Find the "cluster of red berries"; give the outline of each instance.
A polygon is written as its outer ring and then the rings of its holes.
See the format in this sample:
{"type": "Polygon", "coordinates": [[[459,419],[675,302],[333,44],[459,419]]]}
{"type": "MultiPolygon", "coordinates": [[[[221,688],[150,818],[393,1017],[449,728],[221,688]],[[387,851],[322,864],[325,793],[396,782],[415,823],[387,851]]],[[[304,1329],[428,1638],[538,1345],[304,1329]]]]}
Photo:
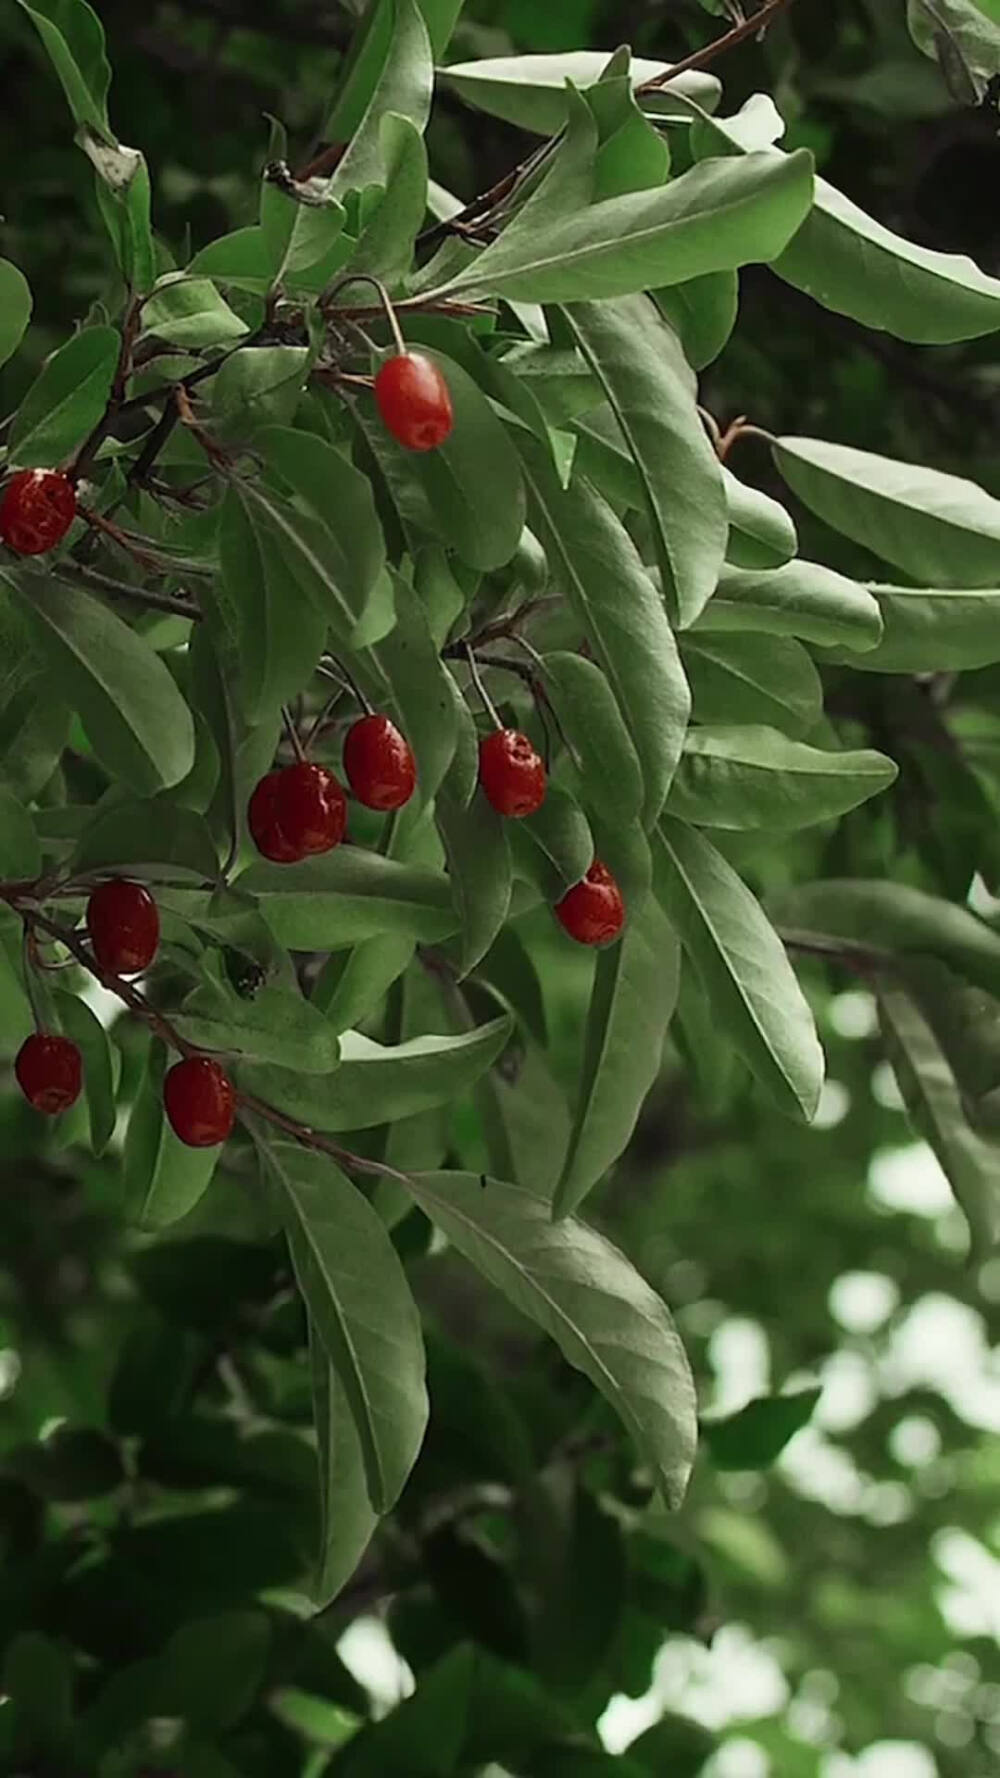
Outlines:
{"type": "MultiPolygon", "coordinates": [[[[140,883],[113,877],[98,886],[88,898],[86,924],[98,973],[119,976],[137,975],[148,969],[156,956],[160,934],[159,914],[154,898],[140,883]]],[[[190,1147],[214,1146],[226,1140],[233,1127],[236,1105],[234,1089],[222,1066],[211,1057],[194,1055],[183,1058],[166,1073],[163,1087],[165,1112],[178,1138],[190,1147]]],[[[57,1115],[69,1109],[79,1097],[83,1080],[82,1056],[77,1045],[62,1035],[39,1031],[26,1039],[15,1060],[15,1077],[30,1105],[46,1115],[57,1115]]]]}
{"type": "MultiPolygon", "coordinates": [[[[257,785],[248,804],[248,827],[259,852],[272,862],[290,863],[330,851],[343,840],[347,821],[347,800],[343,789],[331,769],[302,758],[292,765],[272,770],[257,785]]],[[[416,764],[408,742],[387,716],[370,712],[356,721],[349,730],[344,745],[344,772],[357,801],[374,810],[390,813],[405,806],[416,786],[416,764]]]]}
{"type": "Polygon", "coordinates": [[[16,473],[7,484],[0,499],[0,538],[7,547],[19,555],[38,555],[53,549],[68,532],[76,514],[76,495],[73,483],[62,472],[34,467],[16,473]]]}

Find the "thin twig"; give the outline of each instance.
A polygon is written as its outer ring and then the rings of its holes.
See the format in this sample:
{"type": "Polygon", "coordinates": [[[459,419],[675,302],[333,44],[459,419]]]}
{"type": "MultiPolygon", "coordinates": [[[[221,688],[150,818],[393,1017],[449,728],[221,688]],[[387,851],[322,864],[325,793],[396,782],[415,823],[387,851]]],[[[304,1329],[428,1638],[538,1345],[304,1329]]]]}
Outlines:
{"type": "Polygon", "coordinates": [[[683,73],[697,71],[707,66],[718,57],[752,37],[763,35],[780,14],[792,4],[794,0],[766,0],[765,4],[749,19],[656,76],[643,83],[636,90],[638,94],[663,87],[683,73]]]}
{"type": "Polygon", "coordinates": [[[203,614],[194,602],[180,596],[152,591],[121,582],[83,564],[63,560],[53,566],[51,572],[58,578],[82,584],[115,597],[128,600],[148,608],[185,618],[193,622],[201,621],[203,614]]]}

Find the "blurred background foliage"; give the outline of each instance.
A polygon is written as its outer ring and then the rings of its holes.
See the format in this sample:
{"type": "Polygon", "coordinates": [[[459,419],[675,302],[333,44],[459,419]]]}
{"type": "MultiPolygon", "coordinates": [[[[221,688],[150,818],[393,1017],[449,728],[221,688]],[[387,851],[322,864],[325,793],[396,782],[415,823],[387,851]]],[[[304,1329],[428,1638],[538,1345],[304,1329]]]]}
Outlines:
{"type": "MultiPolygon", "coordinates": [[[[19,1714],[0,1709],[4,1770],[65,1778],[59,1750],[71,1707],[86,1719],[99,1772],[430,1774],[451,1770],[601,1776],[599,1752],[533,1754],[538,1738],[560,1739],[560,1709],[632,1753],[622,1775],[708,1773],[717,1778],[988,1778],[1000,1756],[1000,1368],[1000,1259],[969,1267],[962,1224],[934,1160],[908,1131],[865,984],[811,963],[804,972],[828,1051],[830,1077],[816,1128],[798,1130],[760,1103],[688,989],[663,1074],[629,1152],[590,1208],[675,1308],[709,1418],[768,1392],[821,1390],[813,1416],[773,1465],[748,1421],[734,1438],[708,1436],[686,1507],[670,1522],[655,1512],[629,1449],[583,1385],[428,1239],[416,1211],[398,1229],[431,1329],[432,1434],[398,1513],[340,1602],[310,1625],[292,1594],[311,1544],[313,1501],[303,1329],[283,1260],[224,1173],[201,1209],[155,1246],[123,1230],[116,1165],[52,1137],[9,1090],[0,1099],[0,1634],[19,1714]],[[435,1723],[410,1714],[364,1758],[344,1758],[356,1725],[430,1672],[441,1690],[435,1723]],[[466,1643],[480,1650],[459,1766],[433,1764],[466,1643]],[[169,1699],[199,1729],[178,1766],[169,1699]]],[[[351,5],[319,0],[214,0],[103,0],[117,133],[144,148],[155,178],[155,223],[176,256],[253,218],[270,113],[283,119],[303,160],[354,22],[351,5]]],[[[762,45],[748,44],[722,65],[729,111],[764,87],[826,176],[878,218],[924,244],[964,252],[1000,273],[1000,142],[995,108],[961,106],[908,37],[903,0],[801,0],[762,45]]],[[[738,333],[703,381],[702,399],[724,426],[735,416],[958,470],[1000,495],[1000,376],[992,343],[913,349],[825,312],[754,268],[743,274],[738,333]]],[[[902,763],[896,790],[838,824],[761,847],[740,837],[739,862],[762,891],[816,875],[887,874],[957,898],[998,891],[996,812],[973,775],[937,745],[927,702],[908,681],[830,674],[827,707],[902,763]]],[[[0,382],[5,412],[67,329],[113,291],[88,163],[72,151],[62,97],[26,19],[10,5],[0,13],[3,252],[22,266],[36,294],[35,328],[0,382]]],[[[689,0],[469,0],[450,59],[589,46],[677,59],[723,25],[726,6],[689,0]]],[[[519,132],[440,95],[428,136],[434,176],[464,198],[487,186],[520,156],[519,132]]],[[[588,989],[587,967],[529,924],[526,936],[543,974],[555,1077],[573,1076],[572,1011],[588,989]]],[[[803,553],[863,575],[873,564],[799,511],[803,553]]],[[[475,1162],[482,1100],[455,1109],[452,1143],[475,1162]]],[[[966,675],[969,720],[995,706],[997,670],[966,675]]],[[[752,439],[739,444],[739,474],[771,488],[766,453],[752,439]]],[[[545,1130],[547,1066],[534,1050],[511,1063],[536,1070],[540,1130],[545,1130]]],[[[136,1070],[142,1034],[117,1025],[123,1068],[136,1070]]],[[[5,1076],[22,1033],[0,1018],[5,1076]]]]}

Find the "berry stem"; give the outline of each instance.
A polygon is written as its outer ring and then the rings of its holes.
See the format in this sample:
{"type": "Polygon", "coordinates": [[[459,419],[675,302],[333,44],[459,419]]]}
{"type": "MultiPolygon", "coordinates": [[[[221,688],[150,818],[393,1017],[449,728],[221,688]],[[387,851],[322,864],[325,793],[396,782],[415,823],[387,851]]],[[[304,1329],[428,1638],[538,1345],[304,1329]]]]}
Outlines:
{"type": "Polygon", "coordinates": [[[320,298],[319,306],[322,310],[331,305],[340,291],[352,283],[363,282],[371,286],[377,293],[399,356],[405,356],[407,350],[396,313],[384,284],[378,278],[366,273],[353,273],[341,279],[325,290],[320,298]]]}
{"type": "Polygon", "coordinates": [[[298,728],[290,710],[287,705],[282,705],[281,714],[287,737],[298,762],[304,762],[306,758],[306,749],[299,734],[298,728]]]}
{"type": "Polygon", "coordinates": [[[366,715],[374,714],[374,708],[349,670],[342,661],[331,655],[325,655],[321,666],[333,670],[341,679],[353,695],[362,711],[366,715]]]}
{"type": "Polygon", "coordinates": [[[472,648],[469,644],[464,644],[464,651],[473,682],[487,712],[497,730],[501,730],[503,726],[497,710],[484,685],[479,670],[472,648]]]}

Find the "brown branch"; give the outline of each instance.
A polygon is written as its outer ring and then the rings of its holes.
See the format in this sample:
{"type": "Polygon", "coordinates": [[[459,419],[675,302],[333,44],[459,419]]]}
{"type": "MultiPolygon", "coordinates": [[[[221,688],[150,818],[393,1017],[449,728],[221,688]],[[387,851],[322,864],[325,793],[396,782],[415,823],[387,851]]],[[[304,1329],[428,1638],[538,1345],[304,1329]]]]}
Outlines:
{"type": "Polygon", "coordinates": [[[202,620],[203,613],[193,601],[176,595],[152,591],[122,582],[80,563],[64,560],[54,566],[51,571],[56,577],[80,584],[138,604],[144,607],[198,622],[202,620]]]}
{"type": "Polygon", "coordinates": [[[709,65],[718,57],[752,37],[763,35],[780,14],[792,4],[794,0],[765,0],[765,4],[749,19],[672,66],[662,74],[651,78],[636,89],[638,94],[664,87],[682,73],[697,71],[709,65]]]}

